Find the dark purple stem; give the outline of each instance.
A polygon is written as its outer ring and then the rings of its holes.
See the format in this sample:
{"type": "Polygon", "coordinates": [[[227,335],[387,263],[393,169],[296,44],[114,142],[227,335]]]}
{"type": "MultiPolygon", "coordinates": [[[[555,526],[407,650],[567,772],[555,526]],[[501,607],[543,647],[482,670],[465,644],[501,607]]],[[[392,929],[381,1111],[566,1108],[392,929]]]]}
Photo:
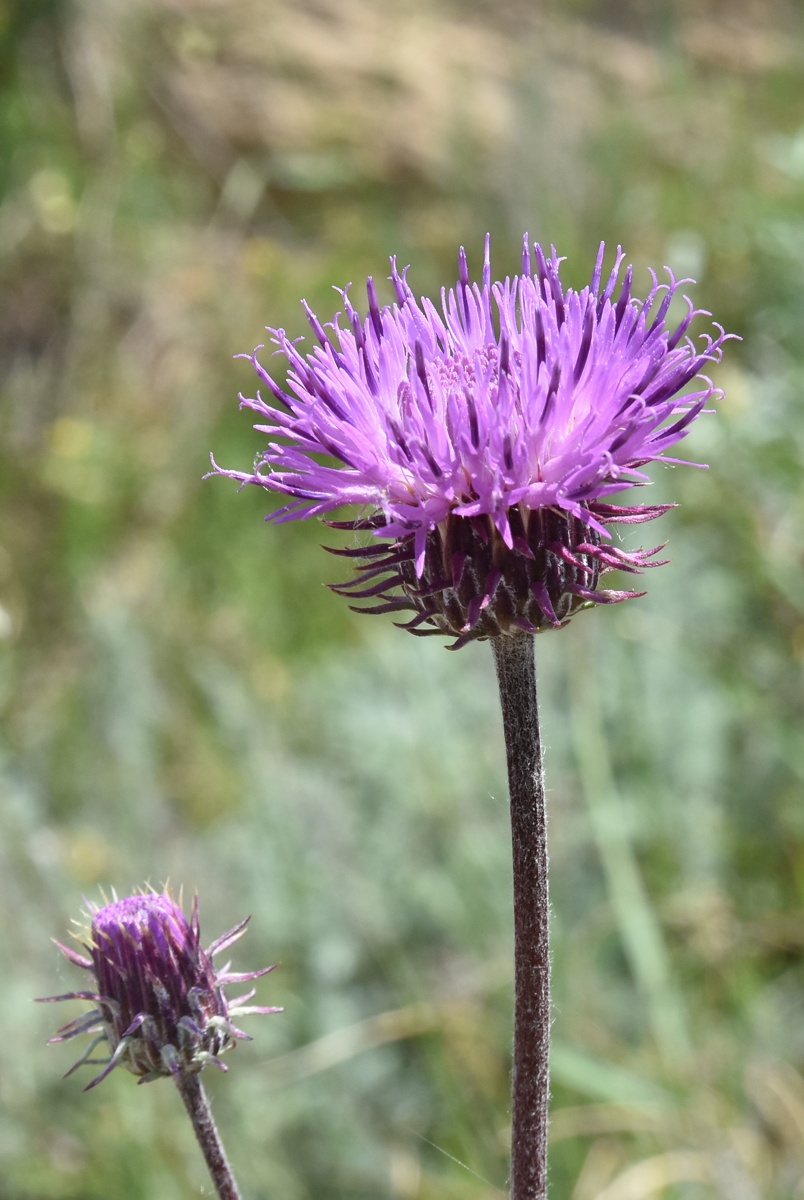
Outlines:
{"type": "Polygon", "coordinates": [[[191,1121],[217,1193],[221,1200],[241,1200],[241,1194],[238,1188],[217,1129],[206,1094],[198,1072],[192,1073],[179,1073],[175,1077],[178,1088],[191,1121]]]}
{"type": "Polygon", "coordinates": [[[515,950],[515,1002],[512,1089],[512,1143],[510,1189],[511,1200],[545,1200],[547,1193],[547,1138],[549,1083],[550,994],[549,917],[546,816],[543,765],[539,730],[533,636],[523,634],[498,636],[492,639],[499,689],[506,746],[512,829],[515,950]]]}

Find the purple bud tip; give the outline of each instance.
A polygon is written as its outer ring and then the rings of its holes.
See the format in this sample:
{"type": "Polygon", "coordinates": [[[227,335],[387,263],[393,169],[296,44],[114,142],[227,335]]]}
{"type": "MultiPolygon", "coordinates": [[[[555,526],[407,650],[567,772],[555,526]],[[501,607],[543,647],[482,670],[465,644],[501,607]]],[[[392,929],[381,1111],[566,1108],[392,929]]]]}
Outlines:
{"type": "Polygon", "coordinates": [[[91,1043],[69,1073],[85,1063],[103,1066],[86,1090],[101,1082],[118,1064],[147,1082],[161,1076],[195,1073],[210,1063],[221,1067],[220,1056],[247,1036],[232,1023],[232,1016],[280,1011],[274,1008],[241,1007],[253,992],[229,1002],[224,991],[226,985],[258,978],[274,968],[234,974],[227,967],[217,971],[211,958],[245,932],[246,920],[214,942],[206,951],[201,945],[197,897],[189,920],[167,891],[138,893],[92,909],[85,956],[60,946],[70,961],[93,974],[95,989],[46,998],[50,1000],[81,999],[94,1001],[94,1007],[60,1029],[51,1041],[65,1041],[83,1032],[92,1035],[91,1043]],[[106,1057],[91,1057],[100,1046],[107,1052],[106,1057]]]}

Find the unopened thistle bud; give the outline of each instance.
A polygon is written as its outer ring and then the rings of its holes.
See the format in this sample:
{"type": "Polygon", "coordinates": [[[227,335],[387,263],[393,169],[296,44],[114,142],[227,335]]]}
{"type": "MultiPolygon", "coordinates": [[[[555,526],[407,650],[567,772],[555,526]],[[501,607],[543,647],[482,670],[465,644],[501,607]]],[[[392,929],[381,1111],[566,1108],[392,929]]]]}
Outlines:
{"type": "Polygon", "coordinates": [[[71,962],[92,974],[95,988],[42,999],[49,1001],[76,999],[89,1000],[95,1006],[60,1029],[50,1042],[62,1042],[84,1033],[93,1036],[88,1048],[67,1074],[86,1062],[104,1066],[85,1091],[99,1083],[117,1066],[123,1066],[145,1083],[161,1076],[186,1076],[212,1064],[227,1070],[220,1057],[239,1040],[252,1040],[232,1022],[232,1017],[282,1011],[276,1007],[245,1006],[255,989],[230,1001],[223,992],[227,985],[250,981],[270,972],[274,966],[247,973],[231,973],[229,964],[216,971],[212,959],[244,934],[249,917],[206,948],[201,947],[197,896],[189,920],[167,891],[135,894],[100,907],[92,906],[86,956],[57,942],[57,946],[71,962]],[[95,1050],[105,1044],[109,1057],[93,1057],[95,1050]]]}

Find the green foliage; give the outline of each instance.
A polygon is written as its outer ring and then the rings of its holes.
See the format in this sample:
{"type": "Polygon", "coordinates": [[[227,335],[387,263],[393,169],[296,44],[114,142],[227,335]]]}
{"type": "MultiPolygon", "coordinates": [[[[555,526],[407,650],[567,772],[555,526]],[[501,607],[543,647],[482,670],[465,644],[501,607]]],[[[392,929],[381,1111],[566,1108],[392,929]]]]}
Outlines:
{"type": "Polygon", "coordinates": [[[564,634],[538,639],[551,811],[555,975],[553,1193],[568,1200],[802,1200],[804,1126],[804,824],[802,476],[804,465],[804,120],[800,92],[801,33],[794,4],[612,5],[596,0],[526,9],[510,4],[396,6],[147,0],[41,3],[0,10],[0,454],[0,869],[2,1013],[0,1171],[8,1200],[178,1198],[209,1185],[173,1089],[162,1083],[139,1089],[120,1071],[84,1098],[67,1047],[43,1048],[60,1013],[28,1001],[79,983],[50,945],[99,885],[124,892],[148,878],[198,891],[208,940],[253,911],[236,964],[283,963],[258,992],[287,1013],[249,1022],[256,1041],[237,1050],[229,1077],[210,1080],[217,1116],[248,1197],[487,1199],[505,1192],[511,987],[509,858],[503,750],[489,653],[479,645],[454,655],[352,614],[324,585],[344,572],[318,545],[331,537],[319,524],[262,527],[267,498],[202,478],[211,448],[222,465],[246,466],[261,446],[233,399],[256,386],[249,364],[231,358],[261,341],[266,322],[302,333],[301,295],[321,314],[337,305],[331,287],[385,272],[395,251],[422,293],[451,280],[459,241],[477,265],[487,227],[500,270],[516,270],[522,230],[558,247],[576,284],[585,280],[600,237],[623,245],[639,268],[663,262],[699,280],[694,299],[740,336],[717,375],[728,397],[684,445],[711,470],[659,470],[651,498],[682,502],[663,522],[672,564],[646,578],[646,599],[580,617],[564,634]]]}

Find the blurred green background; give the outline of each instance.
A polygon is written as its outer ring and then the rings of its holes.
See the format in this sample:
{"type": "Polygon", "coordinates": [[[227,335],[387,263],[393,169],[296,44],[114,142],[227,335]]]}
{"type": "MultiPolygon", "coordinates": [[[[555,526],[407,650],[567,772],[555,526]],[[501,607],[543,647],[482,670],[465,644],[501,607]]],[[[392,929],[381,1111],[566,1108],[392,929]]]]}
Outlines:
{"type": "Polygon", "coordinates": [[[87,1073],[61,1081],[81,1046],[45,1047],[47,1035],[81,1006],[34,1006],[29,999],[83,985],[51,945],[101,885],[125,892],[147,879],[199,891],[206,940],[254,913],[235,966],[283,965],[259,986],[260,1002],[286,1004],[285,1015],[248,1021],[254,1037],[208,1085],[245,1194],[253,1200],[490,1200],[505,1194],[511,992],[510,877],[504,757],[488,646],[453,654],[351,612],[322,585],[343,576],[317,523],[263,527],[268,497],[202,476],[212,448],[222,465],[246,468],[263,445],[235,401],[256,386],[249,364],[232,358],[263,340],[265,323],[303,333],[302,295],[325,317],[337,304],[331,285],[385,276],[390,252],[412,265],[413,290],[430,293],[453,280],[460,242],[476,267],[489,229],[497,274],[516,269],[523,230],[560,250],[569,283],[587,280],[599,239],[626,247],[643,291],[651,264],[696,277],[695,300],[744,341],[730,344],[716,379],[728,396],[685,445],[710,471],[657,469],[652,497],[682,502],[661,524],[673,563],[649,576],[644,600],[580,616],[566,632],[537,641],[550,790],[555,979],[552,1194],[558,1200],[804,1200],[804,754],[802,668],[804,657],[804,34],[801,3],[772,0],[570,0],[566,3],[315,0],[9,0],[0,6],[0,358],[2,469],[0,480],[0,1021],[0,1198],[179,1199],[210,1187],[173,1088],[163,1081],[139,1090],[123,1071],[83,1097],[87,1073]]]}

